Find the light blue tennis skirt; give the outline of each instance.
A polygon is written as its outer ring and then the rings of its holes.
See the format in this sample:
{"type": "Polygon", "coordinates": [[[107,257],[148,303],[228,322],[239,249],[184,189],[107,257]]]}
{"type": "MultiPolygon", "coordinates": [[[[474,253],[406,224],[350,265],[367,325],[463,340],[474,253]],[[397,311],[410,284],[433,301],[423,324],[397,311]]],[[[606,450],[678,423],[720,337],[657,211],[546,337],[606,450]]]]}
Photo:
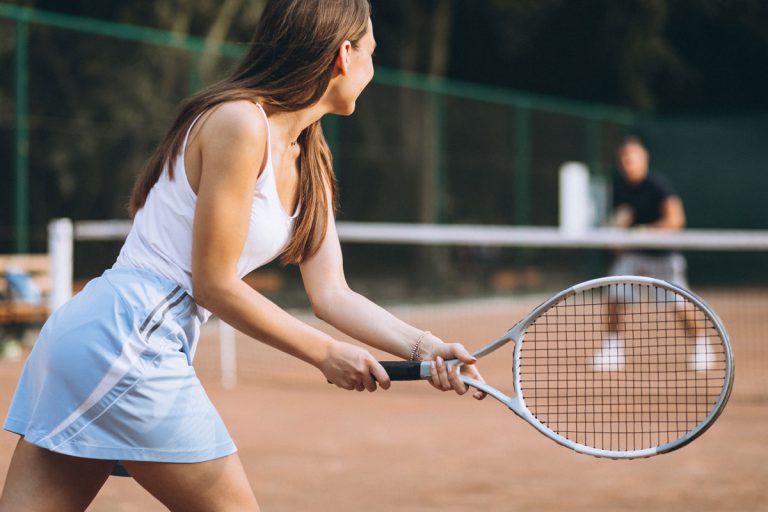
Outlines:
{"type": "Polygon", "coordinates": [[[192,298],[178,285],[154,274],[137,269],[110,269],[87,285],[84,290],[55,312],[46,323],[26,363],[4,426],[6,430],[23,435],[27,441],[53,451],[74,456],[98,459],[169,462],[200,462],[228,455],[237,451],[220,417],[205,393],[191,364],[200,328],[192,298]]]}

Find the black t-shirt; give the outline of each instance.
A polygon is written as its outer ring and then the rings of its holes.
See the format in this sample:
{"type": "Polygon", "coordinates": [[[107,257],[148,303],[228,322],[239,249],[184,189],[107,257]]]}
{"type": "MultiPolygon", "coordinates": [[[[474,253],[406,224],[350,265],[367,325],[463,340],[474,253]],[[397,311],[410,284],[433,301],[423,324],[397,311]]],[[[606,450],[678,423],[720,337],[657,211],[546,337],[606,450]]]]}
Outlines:
{"type": "Polygon", "coordinates": [[[621,175],[614,180],[613,191],[613,204],[614,208],[624,205],[630,207],[633,212],[633,226],[652,223],[658,221],[661,217],[661,206],[664,200],[672,196],[676,195],[670,183],[661,175],[650,171],[644,180],[633,186],[627,183],[621,175]]]}

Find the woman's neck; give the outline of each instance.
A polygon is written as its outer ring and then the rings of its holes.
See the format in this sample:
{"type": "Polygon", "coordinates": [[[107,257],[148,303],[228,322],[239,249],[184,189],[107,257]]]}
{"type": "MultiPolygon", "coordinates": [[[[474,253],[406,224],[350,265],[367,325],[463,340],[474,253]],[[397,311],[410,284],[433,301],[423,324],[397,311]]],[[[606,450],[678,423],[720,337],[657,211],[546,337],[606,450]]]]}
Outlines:
{"type": "Polygon", "coordinates": [[[290,112],[278,109],[269,105],[264,105],[263,107],[269,119],[273,139],[282,146],[287,147],[296,142],[299,136],[304,129],[320,119],[327,112],[318,104],[304,109],[290,112]]]}

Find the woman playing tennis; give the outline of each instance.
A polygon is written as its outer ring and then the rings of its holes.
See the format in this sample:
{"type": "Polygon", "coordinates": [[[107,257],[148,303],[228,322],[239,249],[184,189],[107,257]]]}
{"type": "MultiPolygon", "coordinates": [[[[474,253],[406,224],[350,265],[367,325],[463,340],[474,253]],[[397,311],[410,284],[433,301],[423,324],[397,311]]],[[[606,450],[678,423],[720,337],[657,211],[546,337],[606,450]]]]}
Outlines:
{"type": "Polygon", "coordinates": [[[248,335],[314,365],[328,381],[346,390],[371,391],[391,385],[386,372],[367,350],[335,339],[296,319],[247,285],[241,277],[277,257],[298,265],[315,315],[356,339],[405,359],[432,361],[432,386],[462,394],[468,390],[454,371],[446,368],[444,359],[460,358],[468,375],[480,379],[470,355],[460,344],[450,344],[401,321],[347,287],[334,220],[335,186],[329,151],[319,123],[325,114],[350,115],[357,98],[373,76],[374,39],[367,0],[269,0],[247,54],[229,78],[185,101],[174,123],[138,177],[129,203],[135,222],[114,266],[53,314],[44,327],[25,366],[4,427],[22,436],[14,453],[0,503],[0,511],[84,511],[113,470],[124,470],[168,508],[177,511],[250,511],[259,509],[231,438],[197,378],[192,363],[201,324],[213,313],[248,335]]]}

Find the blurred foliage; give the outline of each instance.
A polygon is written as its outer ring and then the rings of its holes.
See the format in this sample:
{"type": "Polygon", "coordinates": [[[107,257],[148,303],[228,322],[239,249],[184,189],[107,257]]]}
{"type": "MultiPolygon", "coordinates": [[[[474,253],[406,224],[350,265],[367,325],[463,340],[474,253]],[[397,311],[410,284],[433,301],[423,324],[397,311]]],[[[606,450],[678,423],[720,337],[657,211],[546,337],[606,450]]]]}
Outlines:
{"type": "MultiPolygon", "coordinates": [[[[372,0],[378,65],[576,99],[615,104],[657,112],[766,111],[768,99],[768,1],[747,0],[372,0]]],[[[233,62],[209,52],[198,57],[183,51],[34,25],[30,31],[31,218],[37,247],[44,242],[46,221],[57,216],[91,219],[125,217],[124,205],[136,171],[166,129],[178,102],[201,85],[217,80],[233,62]]],[[[347,199],[342,216],[375,219],[405,190],[422,190],[422,197],[409,197],[410,204],[423,205],[421,212],[399,204],[389,219],[434,221],[430,185],[439,180],[434,153],[423,149],[435,146],[433,105],[421,92],[389,90],[385,96],[380,90],[364,96],[360,110],[370,115],[355,115],[341,145],[340,171],[347,184],[369,190],[347,199]],[[364,179],[345,172],[345,166],[368,165],[372,170],[364,179]],[[367,147],[353,148],[354,133],[365,134],[367,147]],[[390,176],[393,164],[406,173],[394,180],[390,176]]],[[[210,41],[247,42],[266,0],[45,0],[3,1],[12,4],[194,35],[210,41]]],[[[509,182],[508,165],[492,152],[464,148],[498,138],[497,147],[509,146],[513,115],[500,111],[490,126],[481,119],[463,129],[467,106],[448,104],[447,120],[456,124],[445,136],[452,145],[448,167],[486,160],[485,170],[509,182]]],[[[13,62],[15,34],[13,21],[0,20],[0,169],[4,183],[11,183],[13,143],[13,62]]],[[[474,184],[464,172],[464,181],[446,184],[457,190],[446,206],[459,218],[473,218],[473,203],[499,214],[493,221],[510,220],[493,201],[461,197],[474,184]]],[[[538,152],[553,159],[537,165],[555,168],[554,159],[585,158],[579,149],[560,152],[547,143],[546,134],[533,140],[538,152]]],[[[1,245],[11,239],[12,186],[0,192],[1,245]]],[[[547,131],[573,146],[583,146],[583,133],[547,131]]],[[[549,191],[551,179],[537,175],[532,186],[549,191]]],[[[549,202],[537,198],[534,206],[549,212],[549,202]]]]}
{"type": "Polygon", "coordinates": [[[374,1],[374,19],[380,46],[380,62],[386,65],[427,72],[430,68],[428,49],[433,30],[432,12],[444,1],[451,5],[452,14],[446,75],[454,78],[573,98],[661,111],[743,110],[766,109],[768,100],[763,91],[768,90],[768,2],[761,0],[475,0],[374,1]]]}
{"type": "MultiPolygon", "coordinates": [[[[44,226],[50,218],[61,216],[76,218],[119,218],[126,216],[125,205],[135,174],[165,131],[179,101],[201,85],[215,80],[232,62],[213,53],[198,56],[182,51],[85,34],[32,24],[29,40],[29,119],[31,142],[30,206],[37,247],[45,235],[44,226]]],[[[228,0],[222,2],[154,1],[108,2],[85,0],[64,2],[46,1],[17,3],[41,9],[169,30],[182,35],[197,34],[209,41],[222,41],[232,37],[248,39],[247,28],[257,21],[263,7],[260,1],[228,0]]],[[[12,152],[13,123],[13,90],[12,73],[2,73],[11,80],[0,80],[0,104],[3,108],[1,149],[4,156],[12,152]]],[[[0,29],[0,61],[3,69],[13,70],[14,34],[13,21],[3,20],[0,29]]],[[[10,186],[3,193],[3,239],[8,240],[12,235],[9,229],[13,190],[10,186]]],[[[2,157],[2,168],[10,181],[11,160],[2,157]]]]}
{"type": "MultiPolygon", "coordinates": [[[[378,61],[386,66],[573,98],[662,110],[752,109],[768,107],[768,100],[762,92],[768,88],[768,2],[759,0],[449,0],[371,0],[376,35],[379,42],[378,61]]],[[[3,0],[7,3],[138,25],[230,41],[247,41],[267,0],[67,0],[3,0]]]]}

